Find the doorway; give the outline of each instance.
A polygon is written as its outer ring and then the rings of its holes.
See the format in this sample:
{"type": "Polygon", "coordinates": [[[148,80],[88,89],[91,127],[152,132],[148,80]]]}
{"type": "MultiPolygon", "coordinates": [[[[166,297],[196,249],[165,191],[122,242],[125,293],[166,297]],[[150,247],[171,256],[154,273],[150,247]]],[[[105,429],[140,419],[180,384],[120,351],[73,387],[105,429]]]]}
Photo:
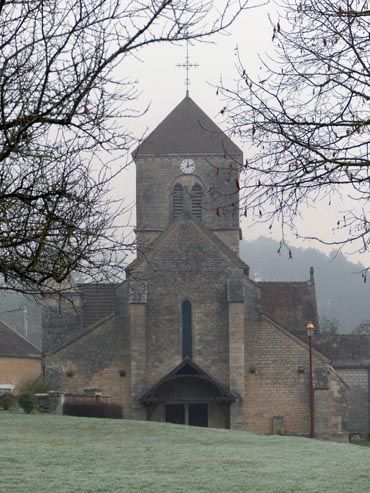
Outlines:
{"type": "Polygon", "coordinates": [[[165,407],[165,422],[176,424],[186,424],[192,426],[204,427],[208,427],[208,404],[166,404],[165,407]]]}
{"type": "Polygon", "coordinates": [[[169,404],[165,406],[165,422],[169,423],[178,424],[185,424],[185,406],[182,404],[169,404]]]}
{"type": "Polygon", "coordinates": [[[188,424],[191,426],[208,427],[208,404],[189,404],[188,420],[188,424]]]}

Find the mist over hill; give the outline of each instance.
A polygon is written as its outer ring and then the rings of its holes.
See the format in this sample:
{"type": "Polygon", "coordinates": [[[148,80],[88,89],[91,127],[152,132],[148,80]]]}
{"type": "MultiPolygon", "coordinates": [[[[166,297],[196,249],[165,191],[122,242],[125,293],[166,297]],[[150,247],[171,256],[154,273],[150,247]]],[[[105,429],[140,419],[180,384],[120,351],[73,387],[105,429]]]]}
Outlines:
{"type": "Polygon", "coordinates": [[[279,243],[272,239],[265,237],[261,237],[251,242],[243,240],[240,244],[240,256],[250,267],[250,275],[252,279],[259,281],[301,281],[308,280],[310,266],[314,266],[316,291],[320,318],[335,319],[339,320],[339,332],[344,333],[351,332],[361,321],[370,319],[370,285],[364,282],[360,275],[354,273],[361,271],[361,265],[350,262],[343,254],[334,255],[326,255],[315,248],[291,248],[292,258],[290,258],[287,250],[283,248],[280,254],[278,253],[279,243]]]}

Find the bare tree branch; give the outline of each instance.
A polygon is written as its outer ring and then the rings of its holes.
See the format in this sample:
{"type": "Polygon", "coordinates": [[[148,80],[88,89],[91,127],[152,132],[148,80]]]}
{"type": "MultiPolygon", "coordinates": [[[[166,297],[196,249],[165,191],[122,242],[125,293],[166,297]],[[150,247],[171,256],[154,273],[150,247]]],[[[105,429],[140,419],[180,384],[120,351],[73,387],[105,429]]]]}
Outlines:
{"type": "Polygon", "coordinates": [[[118,276],[123,272],[127,253],[133,248],[132,241],[122,236],[118,221],[123,205],[108,199],[112,180],[127,164],[128,151],[136,141],[124,123],[133,116],[131,103],[137,96],[134,83],[128,79],[119,79],[117,67],[121,68],[142,50],[158,43],[177,43],[187,39],[200,40],[225,31],[246,6],[246,1],[225,0],[220,12],[216,12],[212,1],[190,0],[134,0],[129,2],[117,0],[2,0],[0,7],[0,272],[5,282],[0,288],[42,294],[57,283],[62,283],[74,272],[96,278],[118,276]]]}
{"type": "Polygon", "coordinates": [[[262,59],[261,77],[252,79],[239,59],[239,81],[236,88],[219,88],[228,101],[223,113],[229,118],[232,133],[241,137],[251,147],[251,156],[245,164],[244,209],[258,214],[263,220],[271,222],[277,219],[290,226],[295,225],[303,206],[324,198],[329,208],[333,197],[337,194],[355,199],[359,204],[358,211],[349,210],[340,215],[334,228],[339,235],[335,240],[316,236],[317,241],[339,246],[352,244],[357,252],[367,252],[370,245],[369,201],[370,197],[369,149],[370,121],[370,73],[369,6],[367,0],[282,0],[279,20],[272,21],[272,38],[276,48],[274,57],[262,59]]]}

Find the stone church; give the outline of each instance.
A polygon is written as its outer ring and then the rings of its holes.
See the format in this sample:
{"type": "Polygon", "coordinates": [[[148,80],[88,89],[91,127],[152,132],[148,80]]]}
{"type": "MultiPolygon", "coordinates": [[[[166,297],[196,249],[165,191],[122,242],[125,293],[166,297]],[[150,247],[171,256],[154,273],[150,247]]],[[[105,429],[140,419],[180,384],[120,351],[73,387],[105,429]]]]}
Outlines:
{"type": "MultiPolygon", "coordinates": [[[[243,162],[242,152],[201,109],[188,94],[133,152],[137,179],[137,257],[127,268],[127,279],[121,284],[91,284],[76,286],[65,296],[74,303],[52,300],[44,314],[43,341],[45,375],[52,377],[65,392],[80,394],[94,388],[111,400],[122,404],[125,418],[244,430],[262,434],[279,433],[307,436],[310,428],[308,368],[307,322],[312,321],[317,327],[318,319],[313,268],[307,270],[307,279],[300,282],[255,282],[249,278],[249,267],[238,257],[240,234],[238,207],[239,171],[243,162]]],[[[345,397],[347,386],[331,365],[330,358],[315,348],[313,352],[316,436],[345,440],[346,422],[345,397]]]]}

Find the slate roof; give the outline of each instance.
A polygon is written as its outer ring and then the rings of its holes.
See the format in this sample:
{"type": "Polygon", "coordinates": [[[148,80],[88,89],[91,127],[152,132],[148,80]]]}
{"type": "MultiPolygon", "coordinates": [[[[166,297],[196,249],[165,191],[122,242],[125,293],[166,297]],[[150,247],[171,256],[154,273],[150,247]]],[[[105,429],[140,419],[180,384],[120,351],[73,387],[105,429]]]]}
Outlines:
{"type": "Polygon", "coordinates": [[[84,338],[92,333],[96,331],[103,326],[104,328],[104,324],[113,320],[118,320],[118,316],[114,313],[110,313],[89,327],[83,332],[79,334],[73,338],[49,353],[49,355],[57,354],[64,349],[69,346],[73,346],[76,342],[84,338]]]}
{"type": "Polygon", "coordinates": [[[81,284],[77,286],[82,291],[83,306],[82,304],[83,314],[83,325],[84,329],[91,326],[113,312],[117,311],[117,304],[116,289],[121,284],[113,283],[92,283],[88,284],[81,284]]]}
{"type": "Polygon", "coordinates": [[[309,281],[303,282],[259,282],[257,283],[261,290],[261,312],[295,335],[303,340],[307,339],[306,326],[308,321],[312,321],[317,328],[318,326],[318,316],[315,289],[314,282],[309,281]]]}
{"type": "Polygon", "coordinates": [[[186,96],[173,110],[144,140],[133,153],[133,157],[146,154],[184,154],[184,155],[205,153],[210,154],[241,154],[242,152],[231,140],[204,112],[189,96],[186,96]]]}
{"type": "Polygon", "coordinates": [[[370,321],[368,320],[362,322],[353,330],[352,334],[359,334],[366,335],[370,335],[370,321]]]}
{"type": "Polygon", "coordinates": [[[27,358],[41,358],[41,351],[35,346],[26,339],[20,335],[12,329],[7,325],[0,321],[0,356],[10,357],[27,358]]]}
{"type": "Polygon", "coordinates": [[[343,368],[358,368],[370,366],[370,336],[366,335],[344,334],[331,335],[327,334],[318,334],[313,339],[313,346],[330,358],[334,368],[342,367],[343,368]]]}

